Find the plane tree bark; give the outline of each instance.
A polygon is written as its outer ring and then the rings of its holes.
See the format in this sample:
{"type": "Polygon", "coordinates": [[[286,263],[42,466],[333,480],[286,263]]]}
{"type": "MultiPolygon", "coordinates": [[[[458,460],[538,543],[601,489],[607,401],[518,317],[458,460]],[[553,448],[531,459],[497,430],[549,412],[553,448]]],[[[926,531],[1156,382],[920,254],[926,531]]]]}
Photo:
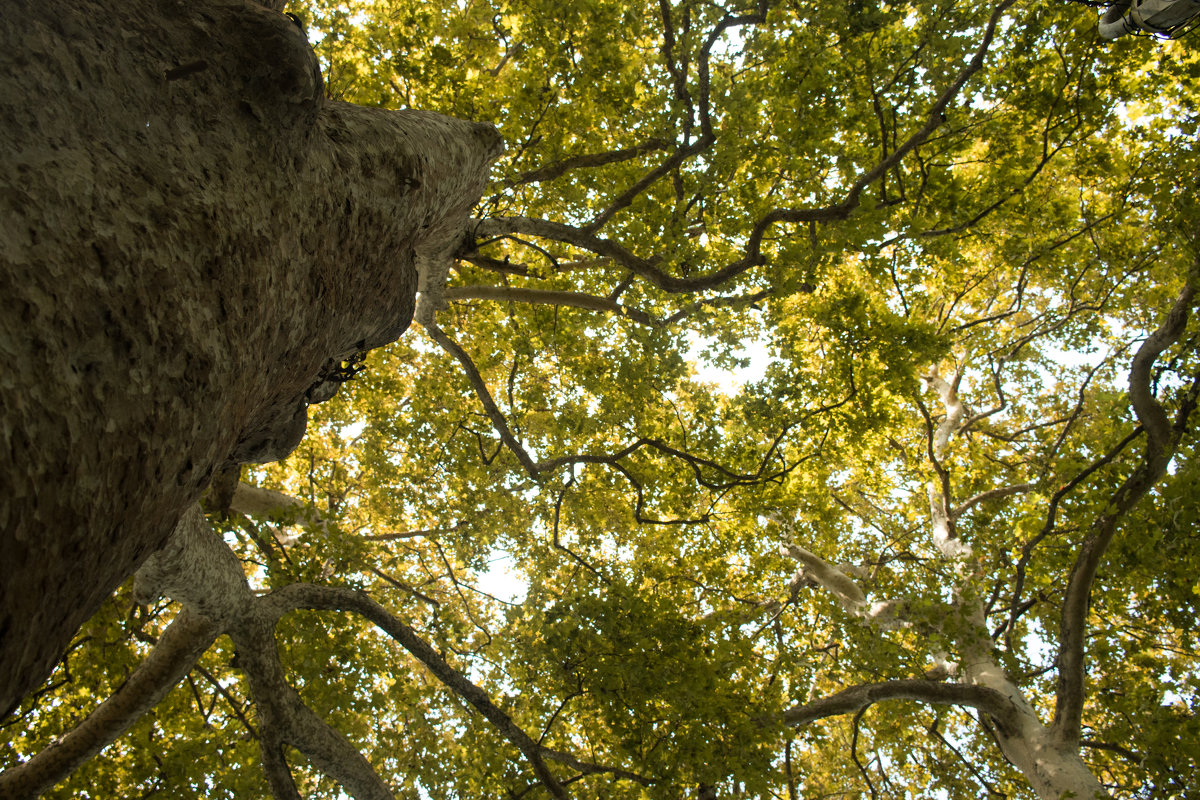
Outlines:
{"type": "Polygon", "coordinates": [[[239,462],[264,462],[284,457],[304,433],[307,405],[335,392],[347,362],[400,336],[411,319],[419,271],[433,269],[455,252],[500,142],[494,128],[417,111],[393,112],[325,101],[317,59],[302,29],[275,4],[228,0],[194,2],[14,0],[0,20],[0,68],[7,77],[0,98],[0,347],[6,366],[0,373],[0,709],[5,712],[46,675],[78,626],[164,541],[213,476],[239,462]]]}

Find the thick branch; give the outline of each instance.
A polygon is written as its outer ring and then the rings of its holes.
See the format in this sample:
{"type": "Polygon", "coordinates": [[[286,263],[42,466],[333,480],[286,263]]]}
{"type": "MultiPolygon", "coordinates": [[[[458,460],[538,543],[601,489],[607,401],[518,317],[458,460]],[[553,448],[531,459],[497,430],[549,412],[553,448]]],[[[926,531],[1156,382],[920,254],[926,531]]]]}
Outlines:
{"type": "Polygon", "coordinates": [[[834,694],[784,711],[780,718],[783,723],[790,726],[802,726],[821,719],[854,713],[872,704],[888,700],[912,700],[928,704],[965,706],[978,709],[1009,728],[1016,726],[1016,712],[1009,701],[1002,693],[982,686],[914,679],[888,681],[855,686],[834,694]]]}
{"type": "MultiPolygon", "coordinates": [[[[393,800],[394,795],[363,755],[347,739],[306,706],[300,696],[287,681],[279,656],[274,634],[274,626],[278,618],[275,613],[259,613],[249,617],[231,629],[230,634],[238,650],[238,664],[247,676],[257,704],[260,726],[260,743],[271,784],[277,797],[295,798],[295,788],[281,750],[283,744],[293,745],[315,767],[339,782],[347,794],[358,800],[393,800]]],[[[261,609],[274,611],[268,603],[261,609]]]]}
{"type": "Polygon", "coordinates": [[[309,511],[311,507],[302,500],[282,492],[264,488],[243,482],[238,482],[229,508],[234,512],[262,519],[268,519],[279,516],[281,511],[286,514],[309,511]]]}
{"type": "Polygon", "coordinates": [[[842,571],[822,558],[807,550],[791,543],[780,545],[782,553],[795,559],[802,564],[801,575],[813,581],[836,596],[843,607],[854,613],[861,613],[866,603],[866,596],[856,582],[842,571]]]}
{"type": "Polygon", "coordinates": [[[208,619],[184,610],[170,623],[146,658],[123,685],[66,735],[25,762],[0,774],[0,796],[12,799],[37,797],[68,777],[77,768],[121,736],[142,715],[157,704],[184,677],[219,634],[219,627],[208,619]]]}
{"type": "Polygon", "coordinates": [[[1053,730],[1059,740],[1071,746],[1078,745],[1084,700],[1086,619],[1092,585],[1101,560],[1124,516],[1163,476],[1195,404],[1200,377],[1196,378],[1172,425],[1151,387],[1152,365],[1165,349],[1177,341],[1183,332],[1195,295],[1195,287],[1190,282],[1183,289],[1163,323],[1145,340],[1131,363],[1129,396],[1135,412],[1148,435],[1146,449],[1142,460],[1113,496],[1104,514],[1095,520],[1072,568],[1062,609],[1058,660],[1059,672],[1053,730]]]}

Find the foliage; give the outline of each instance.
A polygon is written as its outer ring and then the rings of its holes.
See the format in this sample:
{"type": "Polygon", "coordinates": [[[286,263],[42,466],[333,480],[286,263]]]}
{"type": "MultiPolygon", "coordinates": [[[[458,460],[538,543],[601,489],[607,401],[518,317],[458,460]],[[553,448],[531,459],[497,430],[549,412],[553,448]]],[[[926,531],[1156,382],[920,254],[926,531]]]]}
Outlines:
{"type": "MultiPolygon", "coordinates": [[[[478,211],[477,243],[456,264],[437,322],[368,357],[368,369],[314,412],[307,440],[289,460],[242,477],[304,500],[309,518],[226,523],[253,585],[266,589],[309,580],[363,589],[418,632],[543,746],[610,768],[567,783],[572,795],[602,797],[1032,796],[1026,777],[1003,756],[982,711],[893,699],[795,728],[784,713],[854,686],[921,677],[972,647],[963,607],[982,607],[997,662],[1047,724],[1055,712],[1064,599],[1083,542],[1142,463],[1146,435],[1128,397],[1130,359],[1195,274],[1197,89],[1200,61],[1194,41],[1125,40],[1098,47],[1091,12],[1066,2],[989,6],[932,2],[737,3],[507,0],[314,2],[295,8],[322,58],[329,97],[362,104],[422,108],[495,123],[510,146],[478,211]],[[842,568],[872,602],[900,601],[902,625],[864,618],[779,548],[789,541],[842,568]],[[968,418],[937,455],[934,440],[949,413],[929,381],[932,367],[957,384],[968,418]],[[970,557],[949,559],[932,537],[931,481],[970,557]]],[[[1200,797],[1200,678],[1194,622],[1200,607],[1196,441],[1184,433],[1165,475],[1123,517],[1091,587],[1081,757],[1115,797],[1200,797]]],[[[276,633],[286,670],[306,703],[352,740],[401,797],[539,796],[545,791],[511,742],[385,634],[353,615],[306,611],[285,617],[276,633]]],[[[257,768],[253,705],[222,639],[150,715],[56,790],[54,796],[269,796],[257,768]]],[[[89,623],[47,687],[6,724],[2,767],[43,748],[124,679],[173,610],[134,611],[126,589],[89,623]]],[[[1198,331],[1194,321],[1157,361],[1152,386],[1169,417],[1195,400],[1198,331]]],[[[311,769],[300,783],[307,796],[339,796],[329,778],[311,769]]],[[[556,763],[562,782],[581,773],[556,763]]]]}

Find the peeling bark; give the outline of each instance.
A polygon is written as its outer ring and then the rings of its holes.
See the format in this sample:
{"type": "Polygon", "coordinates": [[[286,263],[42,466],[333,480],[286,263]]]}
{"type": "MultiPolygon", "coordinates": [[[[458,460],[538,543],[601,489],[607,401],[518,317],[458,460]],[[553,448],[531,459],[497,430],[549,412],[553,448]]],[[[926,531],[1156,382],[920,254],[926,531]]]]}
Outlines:
{"type": "Polygon", "coordinates": [[[0,20],[0,244],[0,487],[0,711],[6,712],[46,675],[78,626],[166,537],[216,472],[234,462],[282,458],[302,436],[310,390],[322,384],[331,364],[397,339],[412,317],[418,262],[434,263],[455,249],[500,143],[494,129],[421,112],[387,112],[325,101],[315,55],[296,24],[277,11],[248,0],[11,0],[0,20]]]}

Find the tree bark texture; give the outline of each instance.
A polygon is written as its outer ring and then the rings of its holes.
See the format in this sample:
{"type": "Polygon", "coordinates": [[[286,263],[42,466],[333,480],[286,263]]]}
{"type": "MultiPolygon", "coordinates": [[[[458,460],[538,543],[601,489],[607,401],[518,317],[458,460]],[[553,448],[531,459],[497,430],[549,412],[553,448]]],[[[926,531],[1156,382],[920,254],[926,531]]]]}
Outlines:
{"type": "Polygon", "coordinates": [[[0,433],[0,711],[6,712],[47,674],[81,622],[163,542],[215,473],[235,462],[281,459],[300,440],[309,402],[328,394],[331,372],[344,358],[397,339],[411,320],[419,263],[436,265],[455,251],[501,142],[493,128],[425,113],[362,108],[325,101],[316,57],[298,25],[275,9],[244,0],[8,0],[0,20],[0,433]]]}

